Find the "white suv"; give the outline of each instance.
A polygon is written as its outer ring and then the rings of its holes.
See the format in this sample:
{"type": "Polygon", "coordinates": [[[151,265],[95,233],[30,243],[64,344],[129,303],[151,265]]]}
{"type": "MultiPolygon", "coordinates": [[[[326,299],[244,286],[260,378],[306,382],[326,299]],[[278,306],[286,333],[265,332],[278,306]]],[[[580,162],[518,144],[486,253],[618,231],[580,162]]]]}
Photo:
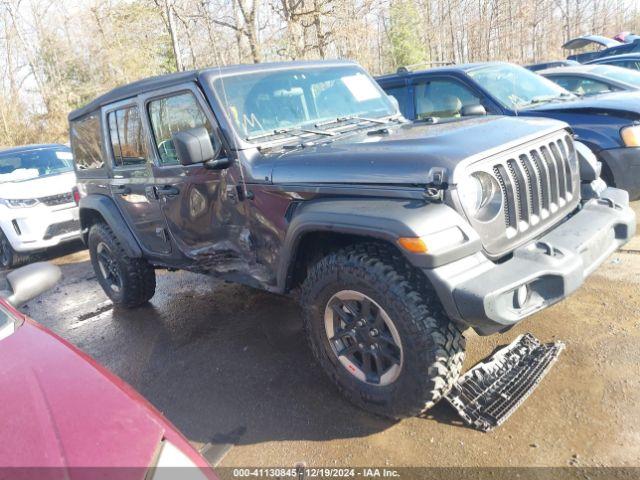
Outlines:
{"type": "Polygon", "coordinates": [[[11,268],[28,261],[30,254],[80,237],[80,229],[78,211],[73,192],[76,181],[71,150],[62,144],[25,146],[0,151],[0,267],[11,268]]]}

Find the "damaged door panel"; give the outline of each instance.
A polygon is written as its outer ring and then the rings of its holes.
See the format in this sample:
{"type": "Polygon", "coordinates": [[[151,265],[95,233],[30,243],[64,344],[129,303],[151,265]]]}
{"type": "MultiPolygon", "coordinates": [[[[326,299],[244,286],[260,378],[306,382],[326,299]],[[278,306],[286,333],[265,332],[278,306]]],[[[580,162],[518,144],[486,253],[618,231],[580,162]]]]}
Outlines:
{"type": "MultiPolygon", "coordinates": [[[[153,93],[146,100],[149,128],[152,133],[157,160],[154,170],[156,183],[154,187],[172,239],[177,246],[176,261],[186,257],[197,271],[221,274],[247,275],[254,261],[247,225],[247,217],[242,200],[241,176],[237,163],[226,169],[212,169],[201,163],[188,165],[180,164],[172,135],[181,130],[200,127],[206,130],[213,145],[220,147],[222,141],[219,137],[217,123],[200,91],[191,84],[187,84],[153,93]]],[[[223,151],[216,160],[226,159],[223,151]]]]}

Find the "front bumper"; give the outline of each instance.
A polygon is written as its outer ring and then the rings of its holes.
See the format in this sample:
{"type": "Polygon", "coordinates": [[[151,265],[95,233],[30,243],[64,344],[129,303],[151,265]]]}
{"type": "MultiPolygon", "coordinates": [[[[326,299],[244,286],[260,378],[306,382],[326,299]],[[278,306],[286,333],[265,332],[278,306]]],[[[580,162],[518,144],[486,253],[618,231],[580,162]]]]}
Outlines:
{"type": "Polygon", "coordinates": [[[79,209],[75,204],[52,207],[41,205],[32,208],[16,209],[5,208],[0,216],[0,227],[14,250],[20,252],[38,251],[55,246],[63,242],[75,239],[80,237],[79,209]]]}
{"type": "Polygon", "coordinates": [[[616,149],[603,150],[597,153],[599,160],[606,164],[611,171],[616,187],[627,191],[631,200],[635,200],[640,199],[640,148],[614,148],[616,149]]]}
{"type": "Polygon", "coordinates": [[[632,238],[636,229],[635,214],[628,204],[628,195],[623,190],[609,188],[602,193],[601,198],[587,201],[578,212],[540,238],[513,251],[512,258],[500,263],[494,263],[480,252],[440,267],[426,271],[438,293],[447,313],[452,319],[473,327],[479,333],[485,335],[505,330],[528,316],[561,300],[579,288],[587,277],[613,252],[632,238]],[[518,289],[525,286],[529,294],[518,297],[518,289]]]}

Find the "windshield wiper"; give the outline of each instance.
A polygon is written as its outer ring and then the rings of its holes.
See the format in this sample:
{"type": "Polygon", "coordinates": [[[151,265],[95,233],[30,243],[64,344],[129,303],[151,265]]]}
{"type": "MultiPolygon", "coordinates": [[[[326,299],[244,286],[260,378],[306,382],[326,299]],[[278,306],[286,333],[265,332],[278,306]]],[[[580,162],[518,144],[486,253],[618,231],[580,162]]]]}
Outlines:
{"type": "Polygon", "coordinates": [[[284,134],[290,133],[294,131],[298,131],[302,132],[328,136],[335,136],[336,133],[323,130],[313,129],[302,127],[290,127],[292,128],[282,129],[278,132],[284,134]]]}
{"type": "Polygon", "coordinates": [[[350,115],[348,116],[344,116],[317,123],[316,122],[315,127],[319,127],[343,123],[351,120],[364,121],[383,125],[388,123],[392,120],[396,119],[392,116],[384,118],[376,118],[364,117],[356,115],[350,115]]]}
{"type": "Polygon", "coordinates": [[[525,103],[525,105],[532,105],[536,104],[545,103],[553,100],[558,97],[552,96],[547,95],[545,96],[541,96],[533,97],[532,99],[525,103]]]}
{"type": "Polygon", "coordinates": [[[301,136],[301,133],[308,133],[320,135],[331,136],[337,135],[333,132],[302,127],[289,127],[291,128],[280,129],[276,129],[272,131],[264,133],[246,137],[246,140],[251,141],[270,137],[280,135],[285,135],[292,134],[295,136],[301,136]],[[293,133],[295,132],[301,132],[299,133],[293,133]]]}
{"type": "Polygon", "coordinates": [[[556,96],[550,95],[534,97],[528,102],[524,105],[531,105],[550,102],[553,101],[565,101],[570,100],[574,95],[570,93],[562,93],[556,96]]]}

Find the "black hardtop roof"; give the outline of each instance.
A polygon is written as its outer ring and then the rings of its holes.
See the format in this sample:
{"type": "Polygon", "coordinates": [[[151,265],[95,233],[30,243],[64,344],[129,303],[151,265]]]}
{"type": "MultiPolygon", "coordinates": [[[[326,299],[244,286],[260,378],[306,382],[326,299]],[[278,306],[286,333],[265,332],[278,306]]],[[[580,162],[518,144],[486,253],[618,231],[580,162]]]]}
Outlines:
{"type": "Polygon", "coordinates": [[[192,81],[197,81],[201,78],[212,79],[232,75],[247,73],[252,73],[269,70],[283,70],[295,68],[312,68],[351,65],[358,65],[354,62],[345,60],[325,60],[319,61],[272,62],[270,63],[248,64],[217,67],[210,67],[203,69],[169,74],[147,78],[117,87],[95,99],[86,105],[71,112],[68,117],[70,122],[97,110],[104,105],[127,99],[148,91],[169,87],[175,85],[192,81]]]}
{"type": "Polygon", "coordinates": [[[32,144],[28,145],[11,147],[6,149],[0,149],[0,155],[5,155],[9,154],[20,153],[37,150],[51,149],[70,148],[63,144],[51,143],[53,144],[32,144]]]}

